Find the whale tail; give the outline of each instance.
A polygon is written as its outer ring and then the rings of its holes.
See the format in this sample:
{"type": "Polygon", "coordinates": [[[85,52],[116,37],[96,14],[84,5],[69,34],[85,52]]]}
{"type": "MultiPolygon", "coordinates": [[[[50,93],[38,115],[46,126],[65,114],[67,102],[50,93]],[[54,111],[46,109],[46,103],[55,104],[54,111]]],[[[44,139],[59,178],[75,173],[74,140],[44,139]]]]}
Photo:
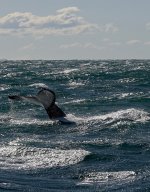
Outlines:
{"type": "Polygon", "coordinates": [[[65,117],[67,115],[55,104],[56,98],[55,93],[52,91],[46,88],[42,88],[38,93],[37,96],[21,96],[15,95],[9,96],[8,95],[9,99],[16,100],[23,100],[38,104],[42,104],[44,107],[50,119],[57,119],[65,117]]]}
{"type": "Polygon", "coordinates": [[[53,91],[46,88],[42,88],[42,90],[38,92],[37,97],[37,99],[41,102],[45,109],[50,119],[53,119],[61,117],[65,117],[67,115],[55,104],[56,98],[55,93],[53,91]]]}

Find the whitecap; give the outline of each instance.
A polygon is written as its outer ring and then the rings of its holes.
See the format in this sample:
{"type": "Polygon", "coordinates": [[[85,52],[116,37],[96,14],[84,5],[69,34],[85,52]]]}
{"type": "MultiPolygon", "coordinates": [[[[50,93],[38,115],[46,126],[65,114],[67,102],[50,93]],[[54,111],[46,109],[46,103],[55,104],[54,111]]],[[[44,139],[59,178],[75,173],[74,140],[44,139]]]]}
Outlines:
{"type": "Polygon", "coordinates": [[[123,182],[129,182],[135,179],[136,175],[137,174],[133,171],[120,171],[116,172],[92,172],[88,174],[84,177],[83,181],[79,182],[78,185],[90,185],[96,183],[112,183],[116,182],[114,183],[123,182]]]}
{"type": "Polygon", "coordinates": [[[0,86],[0,91],[4,91],[10,88],[8,85],[2,84],[0,86]]]}
{"type": "Polygon", "coordinates": [[[3,87],[0,87],[0,91],[3,91],[7,89],[3,87]]]}
{"type": "Polygon", "coordinates": [[[46,120],[32,119],[26,118],[20,119],[16,119],[12,118],[11,120],[10,118],[10,122],[9,120],[10,124],[17,125],[47,125],[52,124],[55,122],[50,120],[46,120]]]}
{"type": "Polygon", "coordinates": [[[36,119],[26,118],[20,118],[20,119],[14,116],[7,114],[3,115],[0,115],[0,123],[7,123],[13,125],[45,125],[54,124],[54,121],[50,120],[51,119],[45,120],[36,119]]]}
{"type": "Polygon", "coordinates": [[[78,100],[73,100],[63,103],[65,104],[78,103],[84,102],[86,100],[84,99],[76,99],[78,100]]]}
{"type": "Polygon", "coordinates": [[[123,119],[131,120],[137,122],[144,122],[150,120],[150,118],[149,113],[142,110],[139,110],[132,108],[131,109],[121,110],[104,115],[98,116],[94,116],[87,119],[88,121],[95,120],[109,120],[109,122],[119,120],[125,120],[123,119]]]}
{"type": "Polygon", "coordinates": [[[62,72],[63,73],[67,74],[70,73],[80,70],[78,69],[74,68],[76,69],[67,69],[62,72]]]}
{"type": "Polygon", "coordinates": [[[134,78],[122,78],[124,79],[120,79],[119,78],[118,83],[131,83],[136,82],[136,79],[134,78]]]}
{"type": "Polygon", "coordinates": [[[80,70],[76,68],[72,69],[68,69],[70,68],[64,70],[62,71],[54,72],[51,74],[66,74],[66,75],[71,73],[74,72],[78,71],[80,70]]]}
{"type": "Polygon", "coordinates": [[[80,149],[74,150],[76,149],[65,150],[46,148],[24,147],[20,146],[3,146],[1,147],[0,148],[0,165],[1,169],[19,169],[32,170],[40,168],[45,168],[60,167],[72,165],[76,164],[84,160],[85,156],[89,155],[91,153],[90,152],[80,149]]]}
{"type": "Polygon", "coordinates": [[[44,88],[48,88],[48,86],[46,84],[42,83],[33,83],[35,84],[30,84],[29,87],[33,87],[38,88],[43,87],[44,88]]]}
{"type": "Polygon", "coordinates": [[[78,123],[84,123],[92,121],[105,121],[107,123],[112,123],[117,121],[121,121],[125,120],[126,121],[141,122],[143,123],[149,121],[150,119],[150,115],[149,113],[144,111],[145,110],[139,110],[134,108],[130,108],[130,109],[121,110],[114,112],[109,113],[104,115],[99,115],[87,117],[77,117],[70,114],[70,115],[67,116],[71,116],[72,120],[76,121],[78,123]]]}
{"type": "Polygon", "coordinates": [[[11,118],[9,115],[5,114],[0,114],[0,123],[8,122],[12,119],[11,118]]]}
{"type": "Polygon", "coordinates": [[[118,97],[120,99],[132,96],[135,94],[133,93],[121,93],[123,94],[119,94],[118,97]]]}
{"type": "Polygon", "coordinates": [[[79,83],[75,82],[70,82],[69,85],[70,86],[76,87],[81,86],[85,85],[83,84],[85,83],[77,82],[79,83]]]}

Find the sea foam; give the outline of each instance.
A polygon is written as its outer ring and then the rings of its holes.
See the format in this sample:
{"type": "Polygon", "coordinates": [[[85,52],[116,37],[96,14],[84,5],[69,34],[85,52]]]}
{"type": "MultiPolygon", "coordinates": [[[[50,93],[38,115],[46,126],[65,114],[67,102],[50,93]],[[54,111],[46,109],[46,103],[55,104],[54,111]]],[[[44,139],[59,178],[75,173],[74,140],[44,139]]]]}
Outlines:
{"type": "Polygon", "coordinates": [[[45,168],[60,167],[72,165],[84,160],[85,156],[89,155],[91,153],[90,152],[80,149],[61,150],[61,149],[41,148],[30,147],[16,146],[1,146],[0,149],[0,167],[3,169],[20,169],[31,170],[41,168],[45,168]]]}

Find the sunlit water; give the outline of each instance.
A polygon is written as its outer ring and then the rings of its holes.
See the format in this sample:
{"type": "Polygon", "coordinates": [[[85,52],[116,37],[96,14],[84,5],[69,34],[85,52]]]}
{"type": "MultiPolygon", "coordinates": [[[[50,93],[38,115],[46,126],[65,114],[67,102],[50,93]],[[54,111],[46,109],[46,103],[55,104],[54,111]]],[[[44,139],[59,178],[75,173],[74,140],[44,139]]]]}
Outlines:
{"type": "Polygon", "coordinates": [[[68,61],[44,61],[0,61],[0,191],[27,191],[36,192],[40,191],[44,192],[51,191],[55,192],[68,191],[83,192],[98,191],[150,191],[150,60],[115,60],[95,61],[91,60],[87,61],[76,60],[68,61]],[[45,111],[42,107],[30,103],[18,102],[13,102],[8,99],[8,95],[20,94],[23,95],[33,95],[37,93],[41,87],[48,87],[56,92],[57,98],[57,103],[67,114],[67,118],[77,123],[70,125],[62,125],[49,119],[45,111]]]}

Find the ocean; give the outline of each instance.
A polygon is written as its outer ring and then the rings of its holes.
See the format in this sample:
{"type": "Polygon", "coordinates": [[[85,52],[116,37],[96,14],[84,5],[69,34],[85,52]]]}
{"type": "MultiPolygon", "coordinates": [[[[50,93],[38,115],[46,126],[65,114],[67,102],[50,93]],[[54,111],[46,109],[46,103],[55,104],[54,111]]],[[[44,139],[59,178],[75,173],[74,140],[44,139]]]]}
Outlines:
{"type": "Polygon", "coordinates": [[[0,192],[12,191],[31,192],[102,192],[112,191],[123,192],[146,192],[150,191],[150,60],[1,60],[0,63],[0,192]],[[57,105],[66,113],[68,118],[76,122],[76,124],[68,125],[63,125],[49,119],[43,107],[31,103],[16,101],[12,101],[8,99],[8,95],[36,95],[41,87],[48,87],[55,92],[57,105]]]}

